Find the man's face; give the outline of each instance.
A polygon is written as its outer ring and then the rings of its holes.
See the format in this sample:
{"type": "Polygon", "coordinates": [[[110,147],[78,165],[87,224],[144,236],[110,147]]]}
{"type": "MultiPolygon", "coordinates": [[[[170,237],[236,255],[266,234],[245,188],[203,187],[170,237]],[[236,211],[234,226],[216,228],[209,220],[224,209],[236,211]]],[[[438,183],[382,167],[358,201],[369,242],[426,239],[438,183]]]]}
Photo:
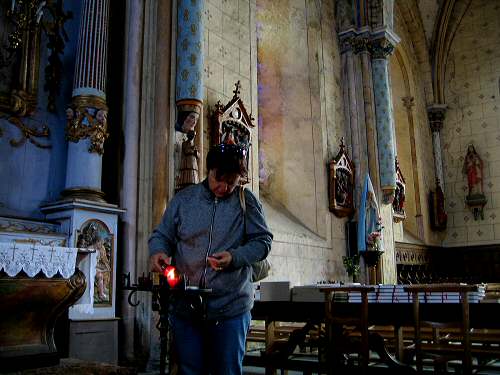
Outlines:
{"type": "Polygon", "coordinates": [[[231,194],[239,183],[240,179],[240,174],[225,175],[221,176],[218,180],[216,177],[216,169],[209,170],[208,179],[209,187],[213,194],[218,198],[222,198],[227,196],[231,194]]]}

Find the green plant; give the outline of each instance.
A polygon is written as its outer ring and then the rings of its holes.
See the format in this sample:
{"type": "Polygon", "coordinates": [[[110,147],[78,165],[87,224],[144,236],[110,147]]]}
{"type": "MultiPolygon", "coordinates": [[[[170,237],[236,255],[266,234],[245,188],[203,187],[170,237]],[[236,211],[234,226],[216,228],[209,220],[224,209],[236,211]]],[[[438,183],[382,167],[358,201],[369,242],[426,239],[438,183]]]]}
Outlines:
{"type": "Polygon", "coordinates": [[[360,273],[359,257],[359,253],[355,255],[351,256],[344,256],[342,257],[343,263],[344,266],[348,275],[352,277],[354,282],[356,280],[360,273]]]}

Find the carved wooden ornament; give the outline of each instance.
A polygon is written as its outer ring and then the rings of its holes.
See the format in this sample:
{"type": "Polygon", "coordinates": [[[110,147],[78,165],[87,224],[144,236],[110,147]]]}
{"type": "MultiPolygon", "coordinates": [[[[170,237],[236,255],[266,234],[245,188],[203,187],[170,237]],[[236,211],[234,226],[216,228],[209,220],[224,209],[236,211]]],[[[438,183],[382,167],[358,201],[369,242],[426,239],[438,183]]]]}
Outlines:
{"type": "MultiPolygon", "coordinates": [[[[234,97],[224,106],[218,101],[212,114],[211,119],[211,142],[213,146],[221,143],[236,144],[240,146],[246,150],[247,171],[251,152],[251,130],[254,126],[253,122],[254,120],[248,113],[239,95],[241,86],[239,81],[235,84],[234,97]]],[[[240,183],[245,184],[249,182],[249,176],[240,183]]]]}
{"type": "Polygon", "coordinates": [[[338,217],[342,217],[351,216],[354,212],[354,165],[346,152],[344,143],[342,137],[339,152],[335,158],[329,162],[329,210],[338,217]]]}

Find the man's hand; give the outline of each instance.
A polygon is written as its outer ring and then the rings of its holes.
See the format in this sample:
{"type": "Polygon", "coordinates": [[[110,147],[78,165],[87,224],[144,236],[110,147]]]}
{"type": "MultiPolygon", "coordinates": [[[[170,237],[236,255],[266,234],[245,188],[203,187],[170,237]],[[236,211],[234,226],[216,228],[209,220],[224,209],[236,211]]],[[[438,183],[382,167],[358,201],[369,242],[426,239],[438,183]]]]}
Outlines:
{"type": "Polygon", "coordinates": [[[232,258],[232,254],[227,251],[224,251],[213,254],[207,258],[210,265],[213,270],[217,271],[221,271],[226,268],[231,264],[232,258]]]}
{"type": "Polygon", "coordinates": [[[155,254],[150,257],[150,267],[151,271],[155,272],[159,272],[161,273],[163,271],[162,266],[164,267],[165,265],[170,264],[170,262],[171,258],[167,256],[167,254],[163,252],[162,252],[155,254]]]}

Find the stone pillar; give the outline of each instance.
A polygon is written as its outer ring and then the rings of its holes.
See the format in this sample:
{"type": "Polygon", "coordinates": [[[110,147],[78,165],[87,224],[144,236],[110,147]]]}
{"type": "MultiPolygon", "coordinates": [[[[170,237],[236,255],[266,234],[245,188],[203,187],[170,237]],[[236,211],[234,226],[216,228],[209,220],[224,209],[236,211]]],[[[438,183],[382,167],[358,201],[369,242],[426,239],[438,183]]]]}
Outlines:
{"type": "MultiPolygon", "coordinates": [[[[422,211],[421,207],[419,179],[418,173],[419,167],[416,152],[415,137],[415,133],[413,117],[414,97],[409,96],[402,98],[403,104],[406,109],[409,127],[410,141],[411,153],[413,168],[412,175],[413,173],[413,183],[415,195],[416,218],[417,228],[417,234],[419,239],[424,240],[424,225],[422,211]]],[[[405,172],[410,174],[410,171],[405,172]]]]}
{"type": "Polygon", "coordinates": [[[177,116],[176,130],[186,133],[190,131],[194,131],[198,120],[201,116],[202,105],[203,101],[204,53],[203,43],[204,39],[204,19],[203,15],[204,5],[204,1],[200,0],[179,0],[177,6],[177,13],[176,64],[176,103],[178,111],[177,116]],[[194,112],[197,116],[194,121],[187,121],[186,119],[189,114],[194,112]]]}
{"type": "Polygon", "coordinates": [[[383,204],[380,205],[380,214],[384,228],[382,232],[384,252],[379,263],[377,279],[385,283],[396,283],[395,249],[392,210],[392,202],[394,198],[396,183],[396,143],[392,97],[389,73],[389,58],[399,40],[396,35],[392,34],[389,30],[385,29],[379,32],[371,32],[368,47],[371,57],[371,61],[375,115],[376,140],[378,159],[378,175],[383,204]]]}
{"type": "Polygon", "coordinates": [[[436,185],[440,186],[442,191],[444,191],[444,183],[443,164],[440,140],[440,132],[443,126],[444,121],[447,107],[445,104],[433,104],[427,108],[428,118],[432,133],[433,143],[433,150],[435,167],[436,179],[436,185]]]}
{"type": "Polygon", "coordinates": [[[378,153],[380,183],[383,195],[383,203],[387,204],[391,204],[393,199],[396,185],[396,171],[395,166],[396,146],[392,98],[389,75],[389,66],[388,56],[393,53],[394,48],[398,41],[396,36],[385,30],[382,34],[372,36],[372,39],[369,46],[372,58],[372,72],[374,92],[376,120],[378,153]]]}
{"type": "Polygon", "coordinates": [[[69,142],[66,172],[66,182],[63,196],[82,198],[97,201],[104,201],[101,189],[102,156],[104,152],[103,143],[108,136],[107,129],[107,110],[105,88],[106,76],[109,0],[84,0],[82,7],[72,98],[72,105],[66,109],[67,116],[66,137],[69,142]]]}
{"type": "Polygon", "coordinates": [[[359,207],[364,180],[367,170],[367,161],[366,134],[364,126],[363,103],[361,102],[363,95],[360,85],[359,75],[359,58],[356,53],[358,51],[356,47],[356,35],[350,32],[339,35],[341,48],[341,57],[344,82],[343,91],[345,110],[345,117],[347,141],[347,150],[351,154],[351,158],[356,166],[355,173],[355,206],[359,207]]]}

